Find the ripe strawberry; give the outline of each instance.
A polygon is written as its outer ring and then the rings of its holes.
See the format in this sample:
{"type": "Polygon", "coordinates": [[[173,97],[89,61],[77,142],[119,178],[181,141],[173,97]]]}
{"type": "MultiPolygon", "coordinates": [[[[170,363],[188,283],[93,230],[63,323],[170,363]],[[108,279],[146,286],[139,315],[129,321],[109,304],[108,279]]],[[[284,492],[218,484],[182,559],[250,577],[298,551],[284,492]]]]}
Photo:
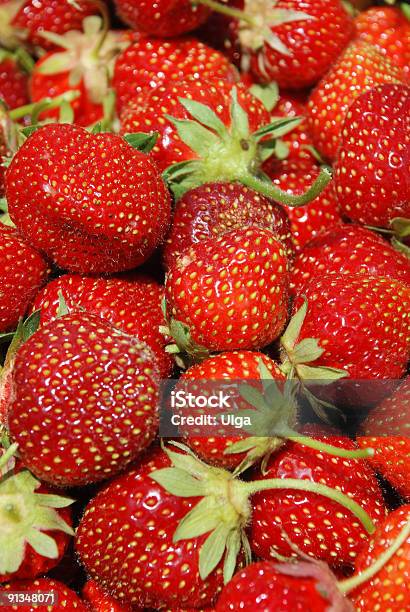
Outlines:
{"type": "Polygon", "coordinates": [[[371,411],[362,425],[362,433],[357,439],[359,446],[363,448],[373,447],[376,453],[369,460],[373,467],[389,481],[406,500],[410,501],[410,438],[405,434],[408,427],[408,417],[410,405],[410,377],[408,376],[392,394],[379,405],[371,411]]]}
{"type": "MultiPolygon", "coordinates": [[[[52,35],[52,40],[59,43],[61,49],[50,52],[42,57],[36,64],[33,70],[30,81],[30,91],[31,99],[36,102],[48,97],[55,97],[72,90],[80,94],[71,104],[74,114],[75,123],[82,126],[88,126],[103,118],[104,113],[103,104],[108,95],[116,57],[130,42],[129,38],[120,31],[114,31],[108,30],[108,22],[97,16],[88,16],[83,23],[83,31],[73,30],[60,37],[56,35],[52,35]]],[[[58,117],[59,109],[41,113],[42,118],[58,117]]]]}
{"type": "MultiPolygon", "coordinates": [[[[253,513],[249,536],[253,552],[261,559],[275,559],[277,554],[287,557],[297,556],[288,541],[309,556],[324,561],[334,568],[339,570],[353,565],[357,555],[363,547],[368,536],[362,526],[357,520],[351,518],[345,508],[338,508],[338,504],[332,500],[318,497],[315,492],[280,490],[259,491],[253,498],[253,513]]],[[[273,456],[268,463],[264,475],[255,469],[255,480],[294,478],[325,484],[342,492],[358,502],[368,513],[376,523],[383,519],[386,512],[380,488],[370,467],[365,461],[331,456],[296,442],[288,442],[286,446],[273,456]]],[[[331,435],[315,435],[314,438],[347,449],[355,449],[355,444],[346,437],[331,435]]]]}
{"type": "Polygon", "coordinates": [[[6,194],[11,218],[29,242],[47,254],[61,268],[84,273],[110,273],[133,268],[147,259],[162,239],[168,227],[170,211],[170,198],[159,172],[149,156],[135,150],[118,136],[106,133],[92,134],[79,127],[66,124],[50,124],[36,130],[20,148],[6,172],[6,194]]]}
{"type": "MultiPolygon", "coordinates": [[[[0,591],[3,601],[8,601],[5,599],[7,595],[17,591],[27,594],[27,596],[33,603],[28,603],[18,604],[18,609],[24,612],[48,612],[54,607],[53,603],[62,609],[68,612],[88,612],[88,607],[77,595],[74,591],[61,582],[48,578],[40,578],[35,580],[13,581],[0,587],[0,591]],[[43,594],[54,594],[42,604],[40,603],[34,603],[33,599],[36,593],[43,594]]],[[[14,610],[16,606],[11,604],[9,607],[6,603],[5,610],[14,610]]]]}
{"type": "Polygon", "coordinates": [[[310,128],[315,146],[324,157],[330,160],[335,160],[341,141],[341,135],[343,123],[349,108],[356,98],[366,91],[384,83],[389,84],[400,83],[403,78],[402,70],[393,64],[372,45],[359,41],[351,44],[335,63],[329,72],[312,92],[309,99],[308,106],[310,121],[310,128]]]}
{"type": "Polygon", "coordinates": [[[0,446],[0,510],[1,518],[0,541],[1,550],[0,563],[0,583],[16,579],[31,579],[48,571],[59,563],[74,532],[71,527],[71,513],[68,507],[73,500],[58,495],[35,479],[13,455],[14,447],[10,447],[7,451],[0,446]]]}
{"type": "MultiPolygon", "coordinates": [[[[28,93],[28,76],[19,65],[17,58],[13,54],[1,49],[0,50],[0,100],[4,101],[8,108],[13,109],[24,105],[29,102],[28,93]]],[[[1,15],[1,7],[0,10],[1,15]]]]}
{"type": "MultiPolygon", "coordinates": [[[[408,534],[406,539],[376,575],[353,591],[350,596],[353,600],[357,612],[369,612],[376,609],[377,602],[383,602],[383,609],[397,611],[410,609],[410,595],[408,586],[410,555],[410,538],[408,534]]],[[[388,515],[384,522],[378,526],[376,531],[358,557],[356,564],[356,573],[354,577],[360,578],[360,573],[363,572],[385,553],[396,539],[405,525],[410,522],[410,505],[404,505],[388,515]]]]}
{"type": "Polygon", "coordinates": [[[286,214],[281,207],[255,192],[242,185],[233,183],[215,183],[200,186],[187,192],[175,205],[172,226],[166,241],[164,251],[164,259],[167,269],[171,266],[179,256],[191,246],[205,239],[211,238],[235,229],[240,230],[250,225],[257,226],[271,230],[283,244],[288,257],[293,256],[293,248],[291,240],[289,222],[286,214]]]}
{"type": "Polygon", "coordinates": [[[291,272],[291,288],[293,293],[301,295],[312,280],[320,278],[324,274],[362,274],[376,276],[384,276],[401,282],[410,286],[410,260],[404,255],[395,250],[385,240],[375,233],[360,226],[341,224],[326,231],[306,245],[294,260],[291,272]]]}
{"type": "Polygon", "coordinates": [[[399,7],[393,7],[382,6],[378,7],[372,7],[358,15],[355,20],[356,29],[360,39],[376,46],[380,52],[386,56],[395,64],[401,67],[408,78],[410,75],[410,25],[409,20],[404,13],[399,7]]]}
{"type": "Polygon", "coordinates": [[[19,445],[19,451],[23,462],[33,473],[46,482],[61,486],[83,485],[108,478],[126,467],[155,437],[158,424],[158,375],[153,354],[146,345],[116,329],[99,318],[87,313],[78,313],[63,316],[41,327],[20,349],[16,357],[13,377],[14,389],[13,401],[8,410],[9,433],[19,445]]]}
{"type": "Polygon", "coordinates": [[[1,289],[0,294],[0,333],[14,329],[20,318],[24,316],[29,305],[39,289],[46,281],[49,270],[46,262],[40,254],[23,240],[15,230],[0,224],[0,256],[3,263],[0,274],[1,289]]]}
{"type": "Polygon", "coordinates": [[[410,218],[410,187],[408,170],[410,163],[410,87],[403,85],[385,85],[368,91],[359,97],[350,107],[345,120],[341,142],[336,164],[335,181],[338,201],[344,214],[356,221],[374,226],[389,227],[391,221],[397,217],[410,218]]]}
{"type": "MultiPolygon", "coordinates": [[[[300,251],[309,241],[327,230],[337,227],[342,221],[333,183],[330,183],[317,197],[307,204],[295,208],[283,204],[291,223],[292,239],[296,252],[300,251]]],[[[279,163],[271,157],[264,165],[264,169],[275,185],[292,194],[300,194],[305,192],[308,187],[319,176],[319,168],[307,160],[286,160],[279,163]]]]}
{"type": "Polygon", "coordinates": [[[121,604],[109,594],[104,591],[94,580],[88,580],[83,588],[82,593],[83,597],[88,604],[91,611],[94,612],[137,612],[143,609],[141,609],[121,604]]]}
{"type": "Polygon", "coordinates": [[[112,84],[116,94],[117,107],[120,112],[129,102],[138,99],[151,89],[169,82],[184,80],[188,78],[201,79],[217,78],[224,79],[232,83],[238,80],[237,70],[230,64],[223,54],[192,38],[164,40],[142,36],[121,53],[116,60],[112,84]]]}
{"type": "Polygon", "coordinates": [[[212,238],[196,243],[176,260],[170,269],[167,277],[165,291],[167,314],[171,334],[180,350],[194,357],[206,356],[207,352],[240,349],[258,349],[271,343],[278,337],[287,319],[288,299],[288,280],[287,261],[282,245],[269,230],[252,226],[241,230],[232,230],[216,238],[212,238]]]}
{"type": "Polygon", "coordinates": [[[210,13],[209,9],[196,3],[194,4],[189,0],[158,0],[154,3],[146,0],[115,0],[115,7],[118,14],[122,20],[132,28],[157,37],[175,37],[195,29],[206,20],[210,13]]]}
{"type": "Polygon", "coordinates": [[[114,326],[146,343],[153,352],[156,358],[156,364],[160,372],[161,377],[166,378],[171,374],[173,360],[170,355],[165,351],[166,339],[159,331],[159,327],[164,323],[164,319],[161,307],[164,293],[163,287],[153,280],[141,274],[135,274],[108,278],[95,278],[73,275],[64,275],[50,282],[37,296],[33,305],[33,310],[41,309],[41,324],[47,323],[56,318],[59,312],[60,296],[63,296],[69,312],[85,311],[105,319],[114,326]]]}
{"type": "Polygon", "coordinates": [[[263,601],[263,612],[273,612],[289,610],[293,612],[313,611],[318,612],[326,612],[333,610],[340,612],[354,612],[351,604],[341,593],[338,589],[335,577],[324,564],[315,564],[306,562],[292,563],[275,563],[268,561],[253,563],[236,574],[230,582],[223,589],[216,605],[216,612],[239,612],[257,609],[263,601]]]}

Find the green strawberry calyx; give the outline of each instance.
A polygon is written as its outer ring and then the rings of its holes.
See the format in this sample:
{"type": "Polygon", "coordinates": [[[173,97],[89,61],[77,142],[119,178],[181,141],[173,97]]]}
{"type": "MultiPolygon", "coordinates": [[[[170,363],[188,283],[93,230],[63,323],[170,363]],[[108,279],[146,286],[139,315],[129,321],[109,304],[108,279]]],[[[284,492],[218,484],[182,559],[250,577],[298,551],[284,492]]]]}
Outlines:
{"type": "Polygon", "coordinates": [[[26,30],[15,27],[11,24],[24,4],[26,0],[10,0],[7,2],[0,5],[0,46],[9,49],[14,49],[20,45],[22,40],[26,39],[26,30]]]}
{"type": "Polygon", "coordinates": [[[261,170],[261,164],[275,152],[278,139],[289,132],[301,122],[302,118],[274,118],[272,122],[251,134],[248,115],[238,102],[236,86],[231,91],[230,126],[226,126],[211,108],[194,100],[181,98],[178,100],[193,119],[179,119],[168,115],[164,115],[175,127],[180,138],[197,155],[196,159],[173,164],[165,170],[163,176],[177,200],[187,191],[207,182],[238,182],[276,201],[289,206],[299,206],[309,202],[318,196],[331,179],[331,173],[328,167],[323,167],[317,179],[305,194],[299,195],[290,194],[276,187],[272,182],[261,170]]]}
{"type": "Polygon", "coordinates": [[[310,480],[286,479],[281,478],[247,482],[241,480],[235,475],[223,469],[209,466],[196,457],[190,449],[176,441],[169,443],[179,451],[175,452],[170,446],[164,448],[173,466],[151,472],[150,477],[172,495],[183,497],[201,497],[198,503],[182,518],[173,536],[174,542],[209,534],[199,551],[199,574],[204,581],[224,558],[223,567],[224,581],[228,582],[234,573],[239,553],[242,549],[247,563],[251,562],[251,552],[245,529],[251,519],[251,506],[250,499],[252,495],[263,490],[286,489],[310,492],[323,496],[338,503],[359,519],[368,533],[374,533],[375,527],[371,518],[358,503],[338,490],[310,480]]]}
{"type": "Polygon", "coordinates": [[[74,532],[70,525],[58,514],[57,509],[67,507],[72,504],[74,500],[58,495],[37,493],[41,484],[28,470],[24,469],[15,473],[12,458],[17,449],[17,444],[12,444],[0,457],[0,547],[1,551],[0,560],[0,574],[8,574],[17,572],[24,559],[27,543],[39,554],[47,558],[56,559],[59,554],[57,545],[52,536],[44,532],[55,531],[61,531],[73,537],[74,532]]]}

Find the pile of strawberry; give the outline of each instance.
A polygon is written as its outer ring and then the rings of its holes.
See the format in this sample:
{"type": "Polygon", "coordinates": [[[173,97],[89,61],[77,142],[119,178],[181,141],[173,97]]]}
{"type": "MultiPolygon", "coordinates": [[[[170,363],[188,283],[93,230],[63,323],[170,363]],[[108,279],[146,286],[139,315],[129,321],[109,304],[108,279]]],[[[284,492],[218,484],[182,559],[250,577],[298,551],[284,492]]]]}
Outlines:
{"type": "Polygon", "coordinates": [[[33,595],[52,591],[58,599],[54,610],[212,612],[404,611],[410,609],[410,377],[410,5],[338,0],[117,0],[0,0],[0,398],[0,609],[52,610],[33,595]],[[180,428],[180,437],[160,439],[160,420],[169,405],[162,391],[167,380],[180,389],[201,389],[201,383],[231,382],[237,409],[257,423],[255,430],[219,429],[209,436],[198,428],[180,428]],[[309,424],[300,424],[301,407],[310,415],[309,424]],[[12,593],[26,594],[17,607],[12,593]]]}

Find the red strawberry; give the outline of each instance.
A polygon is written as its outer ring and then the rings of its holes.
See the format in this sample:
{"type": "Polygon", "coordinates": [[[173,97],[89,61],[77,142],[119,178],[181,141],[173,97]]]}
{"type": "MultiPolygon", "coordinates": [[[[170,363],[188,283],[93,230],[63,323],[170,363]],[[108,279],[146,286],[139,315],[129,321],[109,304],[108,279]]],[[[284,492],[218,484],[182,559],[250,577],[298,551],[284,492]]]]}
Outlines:
{"type": "Polygon", "coordinates": [[[0,257],[3,263],[0,273],[0,282],[1,286],[0,297],[0,332],[6,332],[15,328],[20,318],[24,316],[32,300],[41,286],[45,283],[49,270],[46,262],[40,254],[23,240],[15,230],[0,224],[0,257]]]}
{"type": "Polygon", "coordinates": [[[13,400],[8,411],[8,423],[11,436],[19,445],[19,451],[23,462],[32,472],[44,481],[61,486],[81,485],[106,479],[123,469],[154,439],[157,429],[158,375],[153,354],[146,345],[114,328],[99,318],[86,313],[66,315],[43,326],[22,346],[17,354],[13,373],[14,391],[13,400]]]}
{"type": "Polygon", "coordinates": [[[339,153],[337,158],[335,180],[338,201],[344,214],[356,221],[373,226],[389,227],[391,221],[397,217],[410,218],[410,184],[409,177],[410,155],[410,87],[403,85],[384,85],[364,93],[351,106],[345,120],[339,153]]]}
{"type": "MultiPolygon", "coordinates": [[[[29,78],[19,65],[17,58],[12,54],[4,50],[0,50],[0,100],[4,101],[8,108],[13,109],[29,103],[27,83],[29,78]]],[[[1,14],[1,4],[0,6],[0,16],[1,14]]]]}
{"type": "Polygon", "coordinates": [[[74,591],[61,582],[48,578],[40,578],[35,580],[14,581],[0,587],[0,594],[3,601],[7,602],[9,596],[10,598],[10,606],[6,606],[3,610],[14,610],[17,606],[12,604],[15,600],[11,598],[12,593],[18,592],[25,593],[26,601],[32,601],[32,603],[18,603],[18,609],[24,612],[49,612],[55,605],[68,612],[88,612],[88,607],[77,595],[74,591]],[[41,603],[35,599],[38,592],[39,596],[45,593],[45,601],[41,596],[41,603]]]}
{"type": "Polygon", "coordinates": [[[188,78],[200,79],[219,78],[232,82],[238,81],[238,74],[236,70],[221,53],[192,38],[164,40],[141,36],[138,40],[122,52],[116,60],[112,84],[116,94],[117,107],[120,112],[126,105],[151,89],[169,82],[184,80],[188,78]]]}
{"type": "Polygon", "coordinates": [[[293,255],[293,248],[290,236],[289,222],[286,214],[281,207],[255,192],[242,185],[233,183],[215,183],[200,186],[185,193],[174,208],[173,223],[164,247],[164,259],[167,269],[173,264],[178,256],[192,245],[202,240],[217,236],[231,230],[236,229],[240,230],[249,225],[259,226],[271,230],[280,239],[289,257],[293,255]]]}
{"type": "Polygon", "coordinates": [[[410,501],[410,438],[405,434],[408,427],[408,417],[410,405],[410,377],[408,376],[393,393],[369,413],[361,428],[363,433],[357,439],[359,446],[363,448],[373,447],[376,453],[369,460],[373,467],[385,477],[399,492],[404,498],[410,501]]]}
{"type": "Polygon", "coordinates": [[[194,4],[189,0],[156,0],[155,5],[151,1],[143,0],[115,0],[116,11],[123,21],[133,28],[151,35],[161,37],[174,37],[196,29],[202,23],[206,20],[210,13],[209,9],[199,4],[194,4]]]}
{"type": "Polygon", "coordinates": [[[331,160],[335,159],[341,140],[342,125],[350,105],[364,92],[378,85],[400,83],[403,77],[401,69],[393,64],[373,46],[359,41],[350,45],[311,94],[308,105],[308,110],[310,118],[310,127],[315,146],[323,156],[331,160]]]}
{"type": "Polygon", "coordinates": [[[0,0],[0,40],[2,45],[8,47],[14,47],[25,41],[32,45],[41,47],[45,49],[54,49],[57,45],[43,38],[40,33],[48,31],[58,34],[63,34],[68,31],[81,29],[81,25],[84,18],[97,12],[97,2],[86,0],[76,0],[75,4],[68,4],[63,0],[6,0],[0,0]]]}
{"type": "Polygon", "coordinates": [[[118,136],[111,134],[91,134],[81,128],[66,124],[50,124],[35,131],[18,151],[6,172],[6,194],[11,218],[28,241],[51,257],[56,264],[71,271],[89,273],[109,273],[133,268],[146,260],[162,239],[168,227],[170,211],[170,198],[159,172],[149,156],[135,150],[118,136]]]}
{"type": "MultiPolygon", "coordinates": [[[[260,559],[275,559],[277,554],[287,557],[297,556],[288,541],[309,556],[325,561],[332,567],[340,569],[353,565],[357,555],[366,543],[367,535],[359,521],[351,518],[345,508],[338,508],[336,502],[305,491],[278,490],[259,491],[253,498],[253,513],[250,531],[250,540],[253,551],[260,559]]],[[[325,484],[342,492],[358,502],[368,513],[376,523],[384,518],[385,509],[381,491],[370,467],[365,461],[331,456],[296,442],[289,442],[286,446],[270,458],[263,476],[256,469],[255,476],[257,480],[272,479],[299,479],[325,484]]],[[[356,444],[345,437],[339,436],[315,435],[315,439],[330,443],[335,446],[353,450],[356,444]]]]}
{"type": "MultiPolygon", "coordinates": [[[[333,184],[331,182],[317,197],[307,204],[295,208],[284,205],[291,223],[292,240],[296,251],[300,251],[310,240],[325,231],[335,227],[342,222],[333,184]]],[[[264,169],[275,185],[292,194],[303,194],[309,186],[319,176],[319,168],[307,160],[284,161],[279,163],[272,158],[265,163],[264,169]]]]}
{"type": "Polygon", "coordinates": [[[398,7],[393,7],[382,6],[378,7],[372,7],[365,11],[360,13],[355,19],[355,23],[359,38],[376,46],[382,54],[386,55],[391,61],[401,67],[407,76],[410,76],[410,23],[404,12],[398,7]]]}
{"type": "Polygon", "coordinates": [[[1,550],[0,563],[0,583],[12,580],[34,578],[48,571],[59,563],[74,532],[71,527],[71,511],[67,508],[73,500],[58,495],[35,479],[13,455],[14,447],[10,447],[7,451],[0,446],[0,510],[1,518],[0,541],[1,550]]]}
{"type": "Polygon", "coordinates": [[[193,356],[206,356],[207,352],[240,349],[257,349],[272,343],[282,330],[287,318],[288,298],[288,279],[287,262],[282,245],[269,230],[251,226],[242,230],[232,230],[216,238],[207,239],[195,244],[175,261],[170,270],[166,282],[167,314],[171,333],[180,349],[193,356]]]}
{"type": "MultiPolygon", "coordinates": [[[[68,32],[63,36],[52,35],[52,40],[59,43],[60,49],[44,55],[35,65],[30,82],[30,89],[31,99],[36,102],[48,97],[55,97],[72,90],[80,94],[71,104],[74,112],[74,120],[77,125],[88,126],[103,118],[104,113],[103,104],[107,99],[116,56],[130,43],[130,39],[121,32],[108,30],[107,16],[104,20],[97,16],[88,16],[83,23],[83,31],[76,30],[68,32]]],[[[58,117],[58,110],[46,111],[41,114],[42,118],[58,117]]]]}
{"type": "Polygon", "coordinates": [[[94,580],[88,580],[83,588],[82,594],[89,605],[91,612],[137,612],[142,609],[121,604],[110,595],[103,590],[94,580]]]}
{"type": "Polygon", "coordinates": [[[265,561],[253,563],[236,574],[230,582],[223,589],[216,605],[216,612],[239,612],[258,609],[262,603],[264,612],[275,612],[288,610],[294,612],[302,612],[306,611],[325,612],[332,610],[340,612],[353,612],[353,608],[349,601],[343,597],[337,586],[336,579],[325,565],[304,562],[284,564],[265,561]]]}
{"type": "Polygon", "coordinates": [[[291,275],[291,286],[292,292],[302,294],[311,281],[319,278],[324,274],[362,274],[376,276],[384,276],[401,282],[410,285],[410,260],[404,255],[392,248],[389,243],[373,232],[360,226],[342,224],[326,231],[306,245],[294,260],[291,275]]]}
{"type": "MultiPolygon", "coordinates": [[[[407,530],[407,536],[396,551],[374,576],[353,591],[350,595],[354,602],[355,608],[358,612],[369,612],[377,610],[377,602],[383,602],[383,610],[403,611],[410,609],[410,593],[408,587],[410,560],[410,537],[407,530]]],[[[379,525],[375,533],[357,558],[355,578],[361,579],[361,574],[383,555],[395,541],[404,527],[410,523],[410,505],[404,505],[388,515],[384,522],[379,525]]]]}

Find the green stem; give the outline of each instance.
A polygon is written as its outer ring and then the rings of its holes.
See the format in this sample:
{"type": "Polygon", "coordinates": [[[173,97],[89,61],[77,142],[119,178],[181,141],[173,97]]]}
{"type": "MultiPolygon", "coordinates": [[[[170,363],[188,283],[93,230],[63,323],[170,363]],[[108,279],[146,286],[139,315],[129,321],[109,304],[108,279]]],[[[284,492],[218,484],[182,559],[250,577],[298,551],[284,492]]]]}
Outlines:
{"type": "Polygon", "coordinates": [[[392,545],[379,557],[375,563],[358,574],[353,576],[350,578],[338,582],[339,589],[344,593],[348,593],[369,580],[378,573],[404,543],[410,534],[410,518],[405,526],[404,526],[399,535],[392,545]]]}
{"type": "Polygon", "coordinates": [[[226,6],[220,3],[215,0],[191,0],[192,4],[196,5],[200,4],[208,7],[216,12],[248,23],[252,26],[256,26],[254,19],[242,11],[238,9],[232,7],[226,6]]]}
{"type": "Polygon", "coordinates": [[[384,233],[384,234],[393,235],[395,234],[394,230],[392,230],[385,228],[368,225],[363,226],[367,229],[377,232],[384,233]]]}
{"type": "Polygon", "coordinates": [[[352,459],[361,459],[373,456],[374,454],[374,449],[370,448],[353,450],[349,450],[324,443],[306,436],[301,436],[296,433],[286,436],[287,439],[296,442],[313,449],[333,456],[352,459]]]}
{"type": "Polygon", "coordinates": [[[16,452],[18,447],[18,443],[14,443],[6,450],[4,454],[0,456],[0,469],[2,469],[16,452]]]}
{"type": "Polygon", "coordinates": [[[97,44],[92,53],[94,57],[98,57],[100,51],[104,43],[110,28],[110,20],[108,11],[107,7],[104,2],[102,2],[99,0],[91,0],[91,4],[95,5],[99,11],[102,19],[102,29],[101,36],[98,41],[97,44]]]}
{"type": "Polygon", "coordinates": [[[79,92],[75,91],[69,91],[54,98],[45,98],[42,100],[19,107],[10,111],[9,116],[14,122],[28,115],[32,115],[32,120],[36,119],[41,112],[59,107],[63,101],[70,102],[79,97],[79,92]]]}
{"type": "Polygon", "coordinates": [[[294,479],[277,479],[269,479],[260,481],[246,482],[241,483],[249,496],[264,490],[279,489],[291,489],[314,493],[328,498],[338,503],[348,510],[359,519],[366,531],[371,535],[375,530],[375,526],[372,520],[365,510],[356,502],[346,495],[337,490],[322,484],[306,480],[294,479]]]}
{"type": "Polygon", "coordinates": [[[291,207],[298,207],[307,204],[319,196],[328,184],[332,178],[331,170],[326,166],[322,166],[319,176],[311,186],[304,194],[298,195],[292,195],[265,181],[264,181],[249,173],[239,179],[242,184],[275,201],[291,207]]]}

